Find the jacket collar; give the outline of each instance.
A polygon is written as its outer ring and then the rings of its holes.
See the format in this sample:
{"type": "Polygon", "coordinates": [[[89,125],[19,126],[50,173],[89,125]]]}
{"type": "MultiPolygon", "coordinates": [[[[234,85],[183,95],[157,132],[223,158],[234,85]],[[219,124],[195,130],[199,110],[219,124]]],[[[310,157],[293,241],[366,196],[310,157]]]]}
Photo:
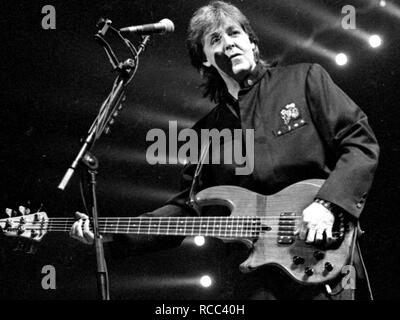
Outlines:
{"type": "Polygon", "coordinates": [[[241,89],[243,89],[251,87],[259,81],[264,75],[267,70],[267,66],[263,63],[258,63],[256,66],[250,73],[240,84],[241,89]]]}

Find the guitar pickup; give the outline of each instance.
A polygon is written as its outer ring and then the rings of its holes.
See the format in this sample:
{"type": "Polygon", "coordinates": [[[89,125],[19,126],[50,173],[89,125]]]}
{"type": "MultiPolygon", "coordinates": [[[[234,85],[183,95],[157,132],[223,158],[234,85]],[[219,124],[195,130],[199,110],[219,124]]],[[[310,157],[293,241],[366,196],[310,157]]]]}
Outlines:
{"type": "Polygon", "coordinates": [[[279,226],[295,226],[295,221],[293,220],[280,220],[279,222],[279,226]]]}
{"type": "Polygon", "coordinates": [[[278,244],[292,244],[294,241],[293,237],[289,236],[279,236],[277,240],[278,244]]]}

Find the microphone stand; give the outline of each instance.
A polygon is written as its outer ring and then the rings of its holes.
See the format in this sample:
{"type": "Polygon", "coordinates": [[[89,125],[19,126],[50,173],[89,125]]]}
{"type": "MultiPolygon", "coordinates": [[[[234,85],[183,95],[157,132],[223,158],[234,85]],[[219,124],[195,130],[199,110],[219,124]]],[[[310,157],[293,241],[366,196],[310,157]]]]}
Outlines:
{"type": "Polygon", "coordinates": [[[135,75],[138,65],[138,59],[140,54],[144,49],[150,37],[148,35],[144,36],[138,50],[135,49],[129,40],[123,37],[117,29],[111,27],[111,20],[101,18],[97,26],[101,28],[94,37],[104,48],[114,69],[119,73],[112,90],[100,109],[99,113],[88,132],[88,134],[82,145],[80,150],[72,163],[66,172],[57,189],[64,190],[72,177],[79,163],[86,168],[90,179],[91,203],[91,209],[94,238],[94,245],[96,253],[97,273],[97,279],[99,294],[102,300],[110,300],[107,268],[105,259],[102,239],[99,231],[97,199],[96,194],[96,177],[99,164],[98,160],[89,150],[93,148],[95,141],[99,139],[103,131],[108,131],[122,107],[121,103],[125,98],[126,87],[135,75]],[[119,62],[107,41],[103,38],[109,29],[113,30],[125,43],[130,49],[135,59],[128,59],[122,63],[119,62]]]}

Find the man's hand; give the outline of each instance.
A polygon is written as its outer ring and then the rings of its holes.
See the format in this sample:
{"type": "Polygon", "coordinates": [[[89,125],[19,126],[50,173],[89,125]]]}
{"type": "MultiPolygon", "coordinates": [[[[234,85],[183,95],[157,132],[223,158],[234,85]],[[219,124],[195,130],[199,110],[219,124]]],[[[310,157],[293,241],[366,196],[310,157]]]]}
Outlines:
{"type": "Polygon", "coordinates": [[[94,236],[93,232],[90,231],[89,226],[89,217],[83,213],[77,212],[76,211],[75,215],[78,220],[73,224],[71,228],[69,233],[71,237],[80,241],[86,244],[90,245],[94,243],[94,236]]]}
{"type": "Polygon", "coordinates": [[[321,243],[324,238],[324,234],[325,232],[326,244],[330,244],[332,241],[332,229],[334,222],[335,218],[334,214],[320,203],[312,202],[303,212],[303,218],[301,223],[300,228],[297,232],[299,235],[300,239],[304,240],[308,243],[321,243]]]}

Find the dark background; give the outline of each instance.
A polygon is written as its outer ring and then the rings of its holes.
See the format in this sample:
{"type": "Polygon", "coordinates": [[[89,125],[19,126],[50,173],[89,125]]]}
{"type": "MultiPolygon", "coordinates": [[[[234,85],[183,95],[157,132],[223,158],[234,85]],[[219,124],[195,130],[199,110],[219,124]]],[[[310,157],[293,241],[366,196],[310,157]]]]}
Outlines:
{"type": "MultiPolygon", "coordinates": [[[[169,17],[175,24],[175,33],[153,36],[150,44],[141,56],[138,72],[128,90],[124,109],[108,136],[103,135],[93,151],[99,159],[98,192],[100,216],[135,216],[158,207],[178,190],[180,165],[148,165],[144,155],[151,142],[146,142],[146,133],[153,128],[168,129],[168,120],[177,120],[180,128],[190,126],[212,108],[213,104],[202,98],[199,87],[202,81],[190,64],[185,47],[186,28],[192,12],[207,1],[162,1],[156,0],[116,1],[18,1],[1,2],[1,49],[0,166],[0,208],[13,207],[29,202],[32,211],[41,208],[52,217],[73,217],[75,210],[83,210],[76,174],[64,192],[58,191],[57,186],[79,149],[79,141],[85,135],[103,101],[110,91],[115,75],[103,50],[94,40],[97,20],[102,16],[111,19],[115,28],[154,22],[169,17]],[[44,30],[41,26],[43,6],[48,4],[56,7],[56,30],[44,30]]],[[[399,93],[400,15],[393,14],[393,9],[381,9],[376,1],[327,1],[321,0],[233,1],[249,18],[260,38],[261,53],[265,59],[278,58],[282,64],[302,62],[317,62],[327,69],[336,83],[358,103],[367,114],[381,146],[380,164],[361,222],[366,233],[361,242],[375,299],[399,299],[399,241],[396,233],[400,226],[398,215],[399,177],[399,93]],[[343,51],[349,53],[350,61],[346,67],[339,67],[330,59],[302,46],[310,37],[318,44],[335,52],[343,51]],[[357,30],[349,30],[340,28],[342,6],[352,4],[357,8],[357,30]],[[383,47],[374,50],[357,37],[358,30],[381,34],[384,39],[383,47]]],[[[209,239],[204,247],[198,249],[188,237],[179,248],[120,260],[108,259],[112,299],[218,299],[224,288],[221,256],[225,247],[220,240],[209,239]],[[214,275],[217,282],[213,288],[203,290],[192,280],[206,273],[214,275]]],[[[36,254],[30,255],[13,250],[16,240],[0,239],[0,299],[97,299],[94,250],[70,238],[67,234],[50,233],[44,238],[36,254]],[[57,290],[46,290],[41,287],[43,265],[53,265],[57,272],[57,290]]],[[[110,38],[111,43],[121,61],[127,58],[127,52],[116,39],[110,38]]],[[[131,41],[138,45],[138,37],[130,34],[131,41]]]]}

